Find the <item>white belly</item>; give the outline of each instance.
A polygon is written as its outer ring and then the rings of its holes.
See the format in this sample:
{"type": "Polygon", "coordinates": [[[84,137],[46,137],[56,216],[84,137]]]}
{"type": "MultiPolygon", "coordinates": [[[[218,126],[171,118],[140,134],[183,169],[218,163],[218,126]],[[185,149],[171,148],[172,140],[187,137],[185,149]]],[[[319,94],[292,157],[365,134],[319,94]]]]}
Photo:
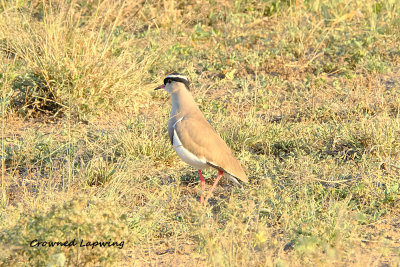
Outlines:
{"type": "Polygon", "coordinates": [[[183,147],[183,146],[177,135],[175,130],[174,129],[173,142],[173,147],[176,152],[181,159],[186,163],[197,169],[202,169],[210,167],[207,164],[206,160],[204,158],[200,158],[195,155],[183,147]]]}

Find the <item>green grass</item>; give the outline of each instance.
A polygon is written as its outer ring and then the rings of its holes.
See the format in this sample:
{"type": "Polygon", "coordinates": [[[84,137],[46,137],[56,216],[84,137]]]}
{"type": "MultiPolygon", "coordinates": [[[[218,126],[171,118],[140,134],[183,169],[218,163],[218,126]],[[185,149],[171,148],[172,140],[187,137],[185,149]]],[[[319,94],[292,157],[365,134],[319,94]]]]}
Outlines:
{"type": "MultiPolygon", "coordinates": [[[[0,26],[2,150],[0,225],[1,263],[5,265],[36,266],[148,265],[229,266],[349,266],[395,266],[400,264],[399,210],[400,206],[400,13],[398,1],[159,1],[35,1],[14,0],[0,2],[0,26]],[[167,73],[178,70],[192,80],[192,93],[205,116],[241,161],[251,182],[242,188],[221,184],[205,208],[199,204],[199,179],[195,170],[181,162],[170,145],[166,130],[170,107],[168,95],[154,90],[167,73]],[[90,241],[124,241],[124,248],[30,247],[30,240],[70,241],[75,238],[90,241]]],[[[205,171],[209,186],[217,172],[205,171]]]]}

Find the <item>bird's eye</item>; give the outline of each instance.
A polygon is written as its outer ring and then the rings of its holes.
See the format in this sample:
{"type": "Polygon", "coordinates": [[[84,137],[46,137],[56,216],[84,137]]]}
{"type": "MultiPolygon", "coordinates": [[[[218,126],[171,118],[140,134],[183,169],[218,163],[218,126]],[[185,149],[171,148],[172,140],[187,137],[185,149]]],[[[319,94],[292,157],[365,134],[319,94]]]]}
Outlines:
{"type": "Polygon", "coordinates": [[[167,83],[171,83],[171,80],[169,79],[168,78],[167,83]]]}

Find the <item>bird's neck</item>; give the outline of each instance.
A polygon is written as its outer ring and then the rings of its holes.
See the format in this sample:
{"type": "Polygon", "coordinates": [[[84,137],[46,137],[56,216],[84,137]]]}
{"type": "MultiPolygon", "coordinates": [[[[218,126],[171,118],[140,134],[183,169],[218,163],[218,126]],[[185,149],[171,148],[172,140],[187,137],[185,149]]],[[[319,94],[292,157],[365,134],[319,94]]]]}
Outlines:
{"type": "Polygon", "coordinates": [[[171,95],[171,107],[172,105],[171,113],[171,117],[176,116],[177,116],[179,112],[183,117],[187,113],[194,109],[198,109],[197,105],[192,96],[190,92],[186,90],[178,90],[180,91],[173,92],[171,95]]]}

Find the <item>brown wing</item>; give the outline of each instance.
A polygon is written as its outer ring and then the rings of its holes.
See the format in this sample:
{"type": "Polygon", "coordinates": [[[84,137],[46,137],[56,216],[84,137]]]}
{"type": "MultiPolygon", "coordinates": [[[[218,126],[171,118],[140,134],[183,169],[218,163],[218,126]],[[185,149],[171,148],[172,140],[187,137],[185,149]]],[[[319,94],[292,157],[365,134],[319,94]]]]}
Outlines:
{"type": "Polygon", "coordinates": [[[175,125],[176,132],[183,146],[192,153],[200,157],[204,157],[209,164],[209,165],[222,170],[244,182],[248,182],[248,179],[239,161],[234,156],[226,144],[218,134],[214,130],[204,117],[200,114],[197,114],[202,116],[196,116],[196,120],[191,115],[185,117],[175,125]]]}

